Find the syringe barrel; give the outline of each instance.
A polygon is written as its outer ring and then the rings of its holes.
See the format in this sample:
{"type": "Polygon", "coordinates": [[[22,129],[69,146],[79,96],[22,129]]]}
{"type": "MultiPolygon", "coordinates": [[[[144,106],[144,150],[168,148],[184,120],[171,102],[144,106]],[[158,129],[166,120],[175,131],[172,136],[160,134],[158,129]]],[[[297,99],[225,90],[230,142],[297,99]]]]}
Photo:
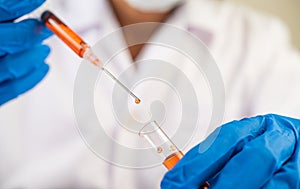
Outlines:
{"type": "Polygon", "coordinates": [[[66,44],[78,55],[82,58],[83,58],[89,62],[100,68],[108,74],[108,76],[115,80],[116,82],[134,98],[135,98],[135,104],[139,104],[141,100],[135,95],[110,72],[104,68],[102,63],[97,57],[94,53],[89,45],[77,34],[70,28],[65,24],[56,16],[51,12],[51,11],[48,10],[44,11],[41,17],[41,21],[44,22],[47,27],[54,33],[66,44]]]}
{"type": "Polygon", "coordinates": [[[42,14],[41,19],[50,30],[54,33],[64,42],[78,55],[83,58],[85,53],[88,49],[90,49],[89,45],[77,34],[50,11],[47,10],[42,14]]]}

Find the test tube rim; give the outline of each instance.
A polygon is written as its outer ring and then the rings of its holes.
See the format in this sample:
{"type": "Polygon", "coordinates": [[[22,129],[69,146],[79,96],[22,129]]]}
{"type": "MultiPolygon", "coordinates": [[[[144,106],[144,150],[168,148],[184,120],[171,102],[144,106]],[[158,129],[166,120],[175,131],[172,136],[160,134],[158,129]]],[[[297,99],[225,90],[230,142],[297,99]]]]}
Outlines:
{"type": "Polygon", "coordinates": [[[162,131],[165,135],[166,135],[163,131],[160,126],[155,120],[150,120],[152,121],[149,121],[139,130],[138,135],[142,137],[147,134],[147,135],[155,132],[158,130],[162,131]],[[145,132],[141,132],[150,124],[152,123],[156,123],[155,124],[157,127],[151,131],[145,132]]]}

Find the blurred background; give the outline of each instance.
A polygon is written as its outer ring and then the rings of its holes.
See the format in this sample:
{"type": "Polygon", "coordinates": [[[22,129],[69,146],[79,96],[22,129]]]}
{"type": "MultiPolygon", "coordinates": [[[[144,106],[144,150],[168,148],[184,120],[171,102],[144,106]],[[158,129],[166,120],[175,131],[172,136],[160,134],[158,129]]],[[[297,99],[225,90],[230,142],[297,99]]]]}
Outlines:
{"type": "Polygon", "coordinates": [[[300,50],[300,0],[229,0],[227,1],[237,3],[239,4],[246,5],[253,8],[258,11],[267,13],[275,16],[279,18],[284,21],[289,28],[293,45],[299,50],[300,50]]]}

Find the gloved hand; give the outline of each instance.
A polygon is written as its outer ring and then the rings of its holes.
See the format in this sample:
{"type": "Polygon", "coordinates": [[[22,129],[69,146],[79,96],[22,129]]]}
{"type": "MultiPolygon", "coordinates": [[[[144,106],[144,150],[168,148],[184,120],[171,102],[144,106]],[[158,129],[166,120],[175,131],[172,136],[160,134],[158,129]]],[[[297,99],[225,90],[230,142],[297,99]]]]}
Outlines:
{"type": "Polygon", "coordinates": [[[49,47],[40,44],[42,41],[51,35],[51,33],[43,24],[36,20],[32,19],[25,20],[18,23],[13,23],[13,20],[21,16],[30,12],[42,4],[46,0],[28,0],[24,1],[16,0],[0,0],[0,105],[14,98],[35,86],[46,74],[48,72],[49,66],[44,62],[50,51],[49,47]]]}
{"type": "Polygon", "coordinates": [[[265,116],[259,116],[229,123],[224,125],[216,130],[204,141],[189,151],[178,163],[173,169],[166,173],[161,183],[161,188],[166,189],[196,189],[206,181],[210,183],[210,189],[214,188],[223,189],[239,188],[248,189],[265,188],[272,189],[276,188],[285,189],[300,189],[300,146],[299,142],[300,126],[300,120],[274,115],[267,115],[265,116]]]}

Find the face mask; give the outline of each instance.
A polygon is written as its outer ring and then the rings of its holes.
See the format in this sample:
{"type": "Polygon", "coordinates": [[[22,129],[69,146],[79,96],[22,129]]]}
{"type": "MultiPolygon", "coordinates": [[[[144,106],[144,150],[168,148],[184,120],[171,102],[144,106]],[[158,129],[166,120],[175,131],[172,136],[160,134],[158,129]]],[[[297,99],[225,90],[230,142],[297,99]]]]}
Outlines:
{"type": "Polygon", "coordinates": [[[169,11],[174,8],[178,5],[184,2],[186,0],[125,0],[129,5],[143,12],[165,12],[169,11]]]}

